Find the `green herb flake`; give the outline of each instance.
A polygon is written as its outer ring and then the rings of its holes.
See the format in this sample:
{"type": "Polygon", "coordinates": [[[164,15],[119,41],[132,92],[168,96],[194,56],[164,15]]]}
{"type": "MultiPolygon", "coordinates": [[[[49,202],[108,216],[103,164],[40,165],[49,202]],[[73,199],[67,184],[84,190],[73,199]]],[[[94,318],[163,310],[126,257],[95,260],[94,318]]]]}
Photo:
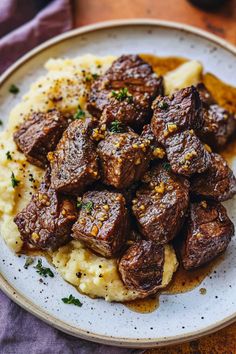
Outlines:
{"type": "Polygon", "coordinates": [[[167,102],[163,101],[162,101],[158,103],[158,107],[163,110],[169,109],[168,108],[169,106],[167,102]]]}
{"type": "Polygon", "coordinates": [[[111,95],[112,93],[112,97],[113,97],[119,101],[122,101],[127,100],[130,104],[133,100],[133,96],[128,92],[128,88],[122,88],[118,91],[116,91],[112,90],[111,95]]]}
{"type": "Polygon", "coordinates": [[[111,131],[109,132],[116,133],[123,133],[125,131],[125,127],[124,126],[120,121],[116,120],[117,121],[113,121],[110,126],[109,130],[111,131]]]}
{"type": "Polygon", "coordinates": [[[42,265],[42,261],[43,260],[39,259],[37,265],[33,268],[37,269],[37,273],[40,275],[41,275],[45,277],[49,276],[50,277],[54,277],[54,274],[50,268],[43,267],[42,265]]]}
{"type": "Polygon", "coordinates": [[[12,160],[12,157],[10,151],[7,151],[6,154],[7,160],[12,160]]]}
{"type": "Polygon", "coordinates": [[[19,89],[16,85],[12,84],[9,88],[9,92],[13,94],[18,94],[20,90],[19,89]]]}
{"type": "Polygon", "coordinates": [[[25,262],[24,267],[25,269],[29,269],[27,268],[34,263],[34,259],[31,257],[27,257],[25,262]]]}
{"type": "Polygon", "coordinates": [[[74,115],[73,118],[74,120],[81,119],[85,117],[85,112],[80,108],[82,107],[78,106],[78,110],[77,111],[74,115]]]}
{"type": "Polygon", "coordinates": [[[15,175],[12,171],[11,178],[11,183],[13,188],[15,188],[20,184],[20,180],[16,179],[15,175]]]}
{"type": "Polygon", "coordinates": [[[99,78],[99,75],[97,73],[93,73],[92,76],[93,79],[95,80],[99,78]]]}
{"type": "Polygon", "coordinates": [[[0,121],[0,126],[4,125],[3,124],[3,121],[1,119],[0,121]]]}
{"type": "Polygon", "coordinates": [[[76,205],[78,209],[81,209],[83,205],[82,200],[77,200],[77,204],[76,205]]]}
{"type": "Polygon", "coordinates": [[[68,298],[64,298],[60,299],[64,302],[62,303],[68,304],[72,304],[76,306],[81,307],[83,305],[80,301],[80,300],[76,298],[71,294],[68,298]]]}
{"type": "Polygon", "coordinates": [[[170,171],[171,169],[171,167],[170,163],[166,162],[165,161],[162,165],[162,166],[166,171],[170,171]]]}
{"type": "Polygon", "coordinates": [[[87,214],[91,214],[93,207],[93,202],[91,201],[86,202],[88,203],[83,203],[82,208],[86,210],[87,214]]]}

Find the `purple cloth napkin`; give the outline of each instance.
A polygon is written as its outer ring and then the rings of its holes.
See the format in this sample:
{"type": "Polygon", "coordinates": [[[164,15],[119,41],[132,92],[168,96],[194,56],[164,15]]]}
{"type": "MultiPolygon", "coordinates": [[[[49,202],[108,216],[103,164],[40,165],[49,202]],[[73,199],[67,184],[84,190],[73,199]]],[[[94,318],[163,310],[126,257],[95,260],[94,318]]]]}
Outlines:
{"type": "MultiPolygon", "coordinates": [[[[2,73],[8,66],[25,53],[37,45],[54,36],[72,28],[72,12],[70,0],[56,0],[52,1],[46,0],[0,0],[0,73],[2,73]]],[[[51,327],[25,311],[9,299],[0,291],[0,354],[7,354],[88,354],[92,353],[103,354],[130,354],[136,352],[136,350],[111,347],[81,340],[63,333],[51,327]]]]}

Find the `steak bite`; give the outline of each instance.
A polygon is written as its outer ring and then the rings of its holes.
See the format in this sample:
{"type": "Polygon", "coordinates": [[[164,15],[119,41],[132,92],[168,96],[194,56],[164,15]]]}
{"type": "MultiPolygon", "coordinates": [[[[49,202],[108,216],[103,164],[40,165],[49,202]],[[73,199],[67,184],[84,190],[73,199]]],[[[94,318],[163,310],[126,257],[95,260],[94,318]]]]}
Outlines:
{"type": "Polygon", "coordinates": [[[137,291],[144,297],[156,293],[162,284],[163,272],[165,258],[164,255],[164,245],[158,245],[151,241],[142,240],[131,245],[122,257],[119,262],[119,271],[121,275],[123,281],[127,288],[137,291]]]}
{"type": "Polygon", "coordinates": [[[36,165],[40,167],[44,167],[48,164],[47,155],[48,152],[54,150],[64,131],[68,125],[68,121],[56,110],[53,110],[46,113],[36,112],[32,113],[20,126],[14,134],[14,140],[19,150],[23,152],[29,162],[36,165]]]}
{"type": "Polygon", "coordinates": [[[152,67],[137,55],[123,55],[113,62],[113,63],[106,73],[93,83],[88,100],[87,110],[94,116],[101,119],[101,123],[109,123],[115,120],[118,120],[135,128],[139,128],[151,117],[151,105],[152,101],[158,94],[162,94],[163,90],[162,78],[158,78],[152,69],[152,67]]]}
{"type": "Polygon", "coordinates": [[[216,150],[220,149],[225,146],[235,132],[236,130],[236,120],[235,116],[225,109],[219,106],[214,99],[211,94],[203,84],[199,84],[197,87],[203,106],[203,127],[199,130],[198,134],[200,138],[216,150]]]}
{"type": "Polygon", "coordinates": [[[221,253],[225,251],[234,233],[234,226],[233,224],[227,215],[226,210],[220,203],[213,201],[203,201],[199,202],[191,203],[189,216],[187,220],[185,235],[185,239],[182,251],[182,259],[183,267],[188,270],[198,267],[208,262],[213,259],[221,253]]]}
{"type": "Polygon", "coordinates": [[[110,192],[106,191],[91,191],[84,194],[81,200],[80,205],[79,217],[72,230],[73,232],[72,237],[84,242],[86,246],[87,246],[97,253],[105,257],[112,257],[116,255],[125,243],[129,227],[127,210],[125,206],[125,198],[119,193],[110,192]]]}
{"type": "Polygon", "coordinates": [[[202,128],[198,134],[201,139],[212,147],[213,149],[218,150],[225,146],[230,139],[236,131],[236,119],[234,115],[229,112],[225,109],[215,104],[216,105],[211,105],[208,109],[204,109],[204,113],[203,115],[204,119],[204,123],[202,128]]]}
{"type": "Polygon", "coordinates": [[[217,201],[224,201],[232,198],[236,193],[236,180],[232,170],[229,167],[226,161],[218,154],[212,152],[210,166],[204,173],[193,176],[191,180],[191,192],[194,194],[213,199],[217,201]]]}
{"type": "Polygon", "coordinates": [[[158,166],[154,166],[151,170],[146,173],[143,179],[143,185],[136,191],[136,197],[133,201],[133,205],[132,209],[137,221],[139,228],[145,239],[151,240],[159,244],[163,244],[167,243],[175,237],[182,225],[188,205],[189,197],[189,183],[185,178],[175,175],[168,170],[168,164],[165,163],[158,166]]]}
{"type": "Polygon", "coordinates": [[[74,194],[78,195],[84,191],[85,187],[99,179],[98,160],[95,144],[90,137],[94,123],[93,119],[87,119],[85,120],[77,120],[71,123],[60,140],[54,153],[50,153],[48,157],[51,164],[51,179],[52,187],[59,192],[74,194]]]}
{"type": "Polygon", "coordinates": [[[139,293],[139,297],[142,298],[155,294],[158,290],[167,286],[170,282],[178,266],[178,262],[173,248],[169,245],[161,245],[149,240],[137,240],[129,247],[119,261],[118,268],[122,279],[125,285],[128,289],[136,291],[139,293]]]}
{"type": "Polygon", "coordinates": [[[166,141],[166,150],[167,158],[170,162],[171,168],[175,173],[183,175],[188,177],[196,173],[202,173],[209,167],[210,163],[210,150],[208,146],[203,144],[196,135],[193,130],[187,130],[180,133],[170,137],[166,141]]]}
{"type": "Polygon", "coordinates": [[[44,181],[41,184],[36,194],[33,195],[31,200],[27,206],[15,216],[14,220],[19,230],[22,240],[26,243],[28,243],[39,249],[48,250],[54,250],[70,241],[70,235],[72,224],[77,220],[77,215],[74,202],[70,199],[66,197],[59,196],[50,185],[50,175],[47,170],[44,181]]]}
{"type": "Polygon", "coordinates": [[[159,96],[153,103],[152,107],[154,111],[152,120],[151,124],[152,130],[158,142],[164,146],[166,145],[166,141],[168,137],[177,133],[185,130],[196,129],[200,129],[203,123],[202,116],[202,107],[198,92],[195,87],[191,86],[180,90],[174,93],[171,97],[167,96],[163,97],[159,96]]]}
{"type": "Polygon", "coordinates": [[[114,186],[119,189],[125,188],[129,186],[134,182],[142,178],[143,175],[146,171],[149,165],[150,157],[150,143],[145,139],[144,139],[133,132],[123,133],[108,134],[105,139],[100,142],[97,149],[100,159],[102,174],[102,179],[105,184],[114,186]]]}

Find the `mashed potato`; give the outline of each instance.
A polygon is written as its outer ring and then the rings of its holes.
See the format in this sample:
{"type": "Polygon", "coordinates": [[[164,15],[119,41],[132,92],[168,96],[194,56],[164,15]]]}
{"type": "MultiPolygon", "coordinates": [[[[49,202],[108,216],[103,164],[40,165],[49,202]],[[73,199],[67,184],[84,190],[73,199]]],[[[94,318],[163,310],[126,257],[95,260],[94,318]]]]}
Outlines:
{"type": "MultiPolygon", "coordinates": [[[[111,56],[101,57],[87,55],[73,59],[50,59],[46,64],[47,74],[39,79],[31,87],[20,103],[11,111],[7,128],[0,136],[0,210],[1,234],[8,246],[15,252],[21,252],[22,242],[17,228],[13,220],[14,216],[28,203],[32,195],[42,179],[44,171],[39,168],[28,163],[23,154],[18,151],[13,140],[13,132],[26,115],[33,110],[46,111],[53,108],[60,109],[65,115],[74,113],[79,105],[85,110],[87,83],[92,74],[102,74],[111,64],[116,57],[111,56]],[[20,182],[16,189],[11,185],[14,178],[20,182]]],[[[102,297],[109,301],[128,301],[136,298],[138,294],[126,288],[120,278],[117,269],[116,260],[99,257],[88,250],[78,241],[73,241],[52,254],[54,264],[64,279],[77,287],[82,292],[92,297],[102,297]],[[76,276],[81,273],[81,277],[76,276]]],[[[199,70],[194,63],[187,68],[185,63],[177,69],[165,77],[165,85],[168,92],[191,83],[195,84],[199,77],[199,70]]],[[[166,246],[165,253],[165,261],[162,287],[166,286],[169,282],[178,265],[175,253],[171,246],[166,246]]]]}

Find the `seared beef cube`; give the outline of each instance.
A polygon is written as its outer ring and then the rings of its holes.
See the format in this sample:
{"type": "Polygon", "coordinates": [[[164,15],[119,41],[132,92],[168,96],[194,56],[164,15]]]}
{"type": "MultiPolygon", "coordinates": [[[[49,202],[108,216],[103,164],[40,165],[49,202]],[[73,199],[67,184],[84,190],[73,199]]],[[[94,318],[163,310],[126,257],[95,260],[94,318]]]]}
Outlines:
{"type": "Polygon", "coordinates": [[[191,86],[183,89],[175,93],[170,97],[167,96],[163,97],[159,96],[154,102],[152,106],[154,112],[151,124],[152,130],[159,143],[161,143],[164,147],[166,144],[166,139],[170,136],[184,130],[191,129],[200,129],[203,123],[202,118],[202,108],[201,103],[198,92],[195,87],[191,86]]]}
{"type": "Polygon", "coordinates": [[[211,94],[203,84],[199,84],[197,87],[203,107],[203,127],[199,130],[198,134],[201,139],[208,144],[213,148],[217,150],[225,146],[236,130],[236,119],[234,115],[229,112],[225,109],[219,106],[214,99],[211,94]]]}
{"type": "Polygon", "coordinates": [[[123,55],[116,60],[103,76],[102,76],[92,85],[90,95],[89,95],[87,108],[92,115],[96,117],[101,117],[101,123],[109,123],[115,120],[118,120],[127,124],[135,128],[140,128],[151,115],[151,105],[152,101],[158,94],[162,94],[163,91],[162,78],[157,78],[156,74],[153,71],[151,66],[136,55],[123,55]]]}
{"type": "Polygon", "coordinates": [[[48,164],[47,155],[48,152],[54,150],[56,146],[68,124],[67,120],[58,112],[58,111],[54,110],[47,113],[35,112],[31,115],[21,124],[19,128],[14,134],[14,140],[19,150],[23,152],[29,162],[36,165],[40,167],[44,167],[48,164]]]}
{"type": "Polygon", "coordinates": [[[152,294],[155,294],[162,284],[162,280],[164,264],[165,257],[164,256],[164,247],[155,243],[151,241],[142,240],[131,245],[122,257],[119,262],[119,271],[121,275],[122,279],[124,283],[128,289],[134,290],[139,292],[141,296],[145,297],[152,294]]]}
{"type": "Polygon", "coordinates": [[[182,262],[185,269],[193,269],[206,263],[213,259],[226,249],[234,233],[234,226],[233,224],[227,215],[226,210],[220,203],[213,201],[203,201],[192,203],[190,207],[190,213],[187,221],[185,240],[182,252],[182,262]]]}
{"type": "Polygon", "coordinates": [[[223,108],[217,105],[211,105],[208,109],[204,109],[204,115],[203,113],[204,123],[202,128],[198,134],[201,139],[212,147],[213,149],[218,150],[225,146],[230,139],[236,131],[236,120],[235,116],[223,108]]]}
{"type": "Polygon", "coordinates": [[[27,206],[19,213],[15,216],[14,220],[19,230],[22,240],[26,243],[28,243],[39,249],[48,250],[54,250],[70,241],[70,234],[73,223],[75,222],[77,218],[75,204],[71,199],[57,195],[54,189],[50,185],[50,179],[49,172],[47,172],[44,180],[41,184],[37,193],[33,195],[31,200],[27,206]]]}
{"type": "Polygon", "coordinates": [[[163,148],[158,142],[151,129],[151,125],[150,124],[143,126],[143,130],[141,134],[141,137],[151,143],[150,144],[151,159],[162,159],[164,158],[166,154],[164,149],[163,148]]]}
{"type": "Polygon", "coordinates": [[[59,192],[74,194],[78,195],[84,191],[85,187],[91,184],[99,178],[98,161],[95,144],[91,139],[90,135],[95,121],[88,119],[84,120],[77,120],[71,123],[63,135],[57,146],[55,153],[50,153],[49,157],[51,165],[51,179],[53,188],[59,192]]]}
{"type": "Polygon", "coordinates": [[[103,182],[108,185],[111,185],[119,189],[125,188],[141,178],[146,171],[148,167],[150,159],[150,155],[149,151],[150,147],[150,143],[133,132],[126,133],[108,134],[105,139],[98,144],[98,152],[101,164],[103,182]]]}
{"type": "Polygon", "coordinates": [[[189,176],[196,173],[202,173],[209,167],[210,163],[210,158],[209,147],[203,144],[196,135],[193,130],[187,130],[183,132],[170,137],[166,141],[166,150],[167,158],[169,161],[173,172],[186,176],[189,176]]]}
{"type": "Polygon", "coordinates": [[[236,193],[236,180],[232,170],[229,167],[226,161],[218,154],[212,152],[210,166],[204,173],[193,176],[191,183],[191,189],[192,193],[198,195],[216,200],[217,201],[224,201],[229,199],[233,197],[236,193]]]}
{"type": "Polygon", "coordinates": [[[168,164],[164,163],[163,165],[155,166],[149,171],[145,175],[143,179],[143,185],[136,191],[136,197],[133,201],[133,212],[137,220],[140,231],[146,239],[162,244],[167,243],[175,237],[181,226],[188,206],[189,196],[189,183],[185,178],[175,175],[169,171],[168,164]]]}
{"type": "Polygon", "coordinates": [[[85,193],[80,203],[80,208],[79,217],[76,223],[74,224],[72,237],[84,242],[86,246],[87,246],[97,253],[105,257],[113,257],[118,253],[126,241],[129,226],[127,212],[125,205],[125,198],[119,193],[104,191],[91,191],[86,193],[85,193]]]}

